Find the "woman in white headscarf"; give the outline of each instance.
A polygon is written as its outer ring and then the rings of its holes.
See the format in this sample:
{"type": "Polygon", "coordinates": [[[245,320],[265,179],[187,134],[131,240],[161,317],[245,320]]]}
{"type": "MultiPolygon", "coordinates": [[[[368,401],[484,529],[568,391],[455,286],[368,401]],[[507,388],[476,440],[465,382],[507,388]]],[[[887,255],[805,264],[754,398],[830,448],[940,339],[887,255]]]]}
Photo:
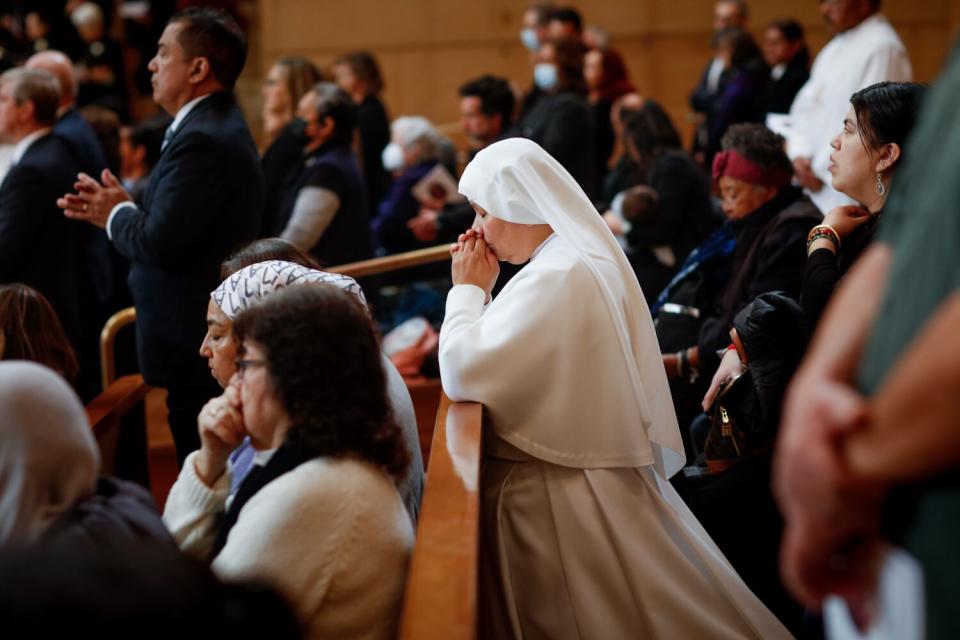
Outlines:
{"type": "MultiPolygon", "coordinates": [[[[309,283],[323,283],[332,285],[351,293],[366,307],[366,301],[360,285],[352,277],[311,268],[288,260],[266,260],[245,266],[226,277],[211,294],[207,315],[208,330],[200,349],[200,354],[207,358],[213,376],[225,389],[236,370],[237,345],[232,336],[232,325],[238,314],[243,310],[274,292],[294,284],[309,283]]],[[[381,359],[387,380],[390,403],[402,431],[411,459],[406,473],[398,482],[398,489],[414,525],[417,521],[422,493],[424,474],[415,413],[410,395],[401,375],[384,354],[381,359]]],[[[231,493],[235,493],[249,471],[255,454],[248,438],[231,456],[232,476],[231,493]]],[[[296,258],[296,250],[291,247],[291,257],[296,258]]],[[[257,252],[241,250],[240,255],[257,252]]],[[[270,241],[258,241],[254,244],[274,243],[270,241]]]]}
{"type": "Polygon", "coordinates": [[[66,538],[82,543],[98,543],[108,545],[121,540],[144,539],[170,540],[147,491],[129,482],[108,478],[98,479],[100,464],[99,451],[80,400],[63,378],[47,367],[28,361],[0,361],[0,546],[33,543],[43,539],[66,538]]]}
{"type": "Polygon", "coordinates": [[[459,187],[478,212],[476,226],[453,247],[453,282],[440,339],[440,368],[444,388],[450,399],[483,403],[490,428],[485,432],[482,499],[484,557],[483,578],[490,632],[493,637],[608,638],[781,638],[790,634],[742,582],[667,480],[683,467],[685,457],[650,315],[637,281],[619,245],[572,176],[531,140],[509,139],[482,150],[466,169],[459,187]],[[491,303],[488,297],[498,273],[497,260],[527,264],[491,303]]]}

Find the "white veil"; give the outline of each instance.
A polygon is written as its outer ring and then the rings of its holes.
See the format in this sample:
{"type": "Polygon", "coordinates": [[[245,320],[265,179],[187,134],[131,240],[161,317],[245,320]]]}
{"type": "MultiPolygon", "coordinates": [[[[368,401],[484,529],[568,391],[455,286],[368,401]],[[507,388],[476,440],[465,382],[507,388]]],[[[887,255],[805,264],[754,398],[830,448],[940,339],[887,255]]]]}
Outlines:
{"type": "Polygon", "coordinates": [[[637,413],[624,417],[610,429],[621,429],[627,424],[643,425],[656,466],[663,477],[669,477],[681,469],[685,462],[684,450],[651,316],[635,275],[618,243],[582,189],[567,171],[536,143],[526,139],[514,138],[498,142],[481,151],[467,167],[460,182],[460,192],[491,215],[509,222],[521,224],[548,224],[574,251],[592,275],[606,307],[607,315],[618,342],[629,380],[609,380],[613,384],[620,382],[629,386],[637,413]]]}

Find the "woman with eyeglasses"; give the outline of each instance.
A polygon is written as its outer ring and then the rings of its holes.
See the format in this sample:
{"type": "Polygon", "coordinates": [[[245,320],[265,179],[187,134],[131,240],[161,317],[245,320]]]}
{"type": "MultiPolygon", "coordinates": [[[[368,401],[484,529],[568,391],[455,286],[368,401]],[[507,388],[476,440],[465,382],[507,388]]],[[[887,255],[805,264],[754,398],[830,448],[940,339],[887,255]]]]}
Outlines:
{"type": "Polygon", "coordinates": [[[309,283],[287,286],[238,313],[232,328],[237,345],[236,371],[223,395],[208,402],[198,417],[201,449],[189,455],[165,505],[164,521],[184,552],[211,559],[214,571],[222,578],[259,578],[270,583],[288,598],[302,620],[307,637],[392,638],[396,632],[407,565],[413,542],[413,528],[393,481],[406,470],[410,456],[390,407],[377,337],[364,307],[349,293],[329,284],[309,283]],[[230,497],[230,453],[247,435],[256,451],[253,467],[236,494],[230,497]]]}

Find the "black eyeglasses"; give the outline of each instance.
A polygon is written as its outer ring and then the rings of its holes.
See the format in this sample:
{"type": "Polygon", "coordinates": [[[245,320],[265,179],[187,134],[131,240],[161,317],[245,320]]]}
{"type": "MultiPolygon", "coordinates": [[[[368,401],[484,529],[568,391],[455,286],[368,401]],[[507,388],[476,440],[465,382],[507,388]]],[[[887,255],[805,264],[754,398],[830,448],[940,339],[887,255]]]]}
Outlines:
{"type": "Polygon", "coordinates": [[[254,366],[262,366],[266,365],[266,361],[262,359],[236,359],[235,365],[238,375],[242,376],[247,369],[254,366]]]}

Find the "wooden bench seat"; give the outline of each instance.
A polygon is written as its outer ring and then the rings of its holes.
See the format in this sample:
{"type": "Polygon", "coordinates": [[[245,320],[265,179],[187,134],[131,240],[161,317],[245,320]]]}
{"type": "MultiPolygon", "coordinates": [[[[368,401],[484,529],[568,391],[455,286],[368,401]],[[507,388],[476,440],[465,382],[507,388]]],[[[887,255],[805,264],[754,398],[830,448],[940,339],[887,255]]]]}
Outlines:
{"type": "Polygon", "coordinates": [[[474,403],[453,403],[443,394],[436,419],[414,550],[408,575],[399,635],[405,639],[471,640],[476,637],[477,623],[479,542],[479,485],[482,421],[482,406],[474,403]]]}

